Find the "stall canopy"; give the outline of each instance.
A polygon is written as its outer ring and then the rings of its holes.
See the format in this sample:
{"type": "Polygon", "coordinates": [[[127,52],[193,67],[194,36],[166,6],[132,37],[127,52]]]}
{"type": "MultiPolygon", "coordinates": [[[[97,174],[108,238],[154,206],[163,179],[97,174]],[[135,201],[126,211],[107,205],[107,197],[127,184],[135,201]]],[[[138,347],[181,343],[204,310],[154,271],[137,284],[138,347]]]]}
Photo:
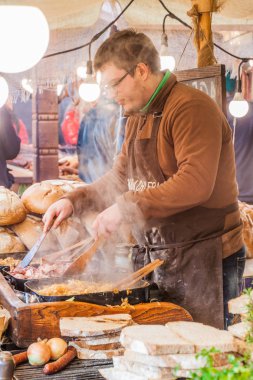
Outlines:
{"type": "MultiPolygon", "coordinates": [[[[0,1],[0,5],[32,5],[40,8],[47,18],[50,29],[50,41],[46,55],[70,49],[84,44],[116,17],[130,2],[130,0],[55,0],[7,1],[0,1]]],[[[213,21],[214,41],[218,43],[223,47],[238,55],[243,56],[247,53],[253,55],[253,0],[248,0],[219,0],[220,11],[213,14],[213,21]]],[[[192,6],[191,0],[162,0],[134,0],[117,23],[118,28],[133,27],[149,34],[159,50],[160,47],[160,38],[163,19],[166,14],[165,7],[189,24],[192,24],[187,12],[192,6]]],[[[84,65],[88,57],[88,51],[87,47],[78,50],[48,58],[43,58],[35,68],[21,74],[9,75],[5,76],[12,85],[14,97],[20,92],[20,82],[23,77],[30,78],[34,86],[46,87],[74,80],[77,66],[84,65]]],[[[169,34],[169,44],[171,51],[175,53],[176,62],[180,61],[179,69],[196,67],[196,53],[192,43],[188,43],[182,60],[181,53],[190,38],[190,31],[176,20],[168,18],[166,22],[166,29],[169,34]]],[[[219,62],[232,66],[233,60],[224,53],[216,52],[219,62]]],[[[97,48],[109,34],[109,30],[92,44],[92,56],[97,48]]]]}

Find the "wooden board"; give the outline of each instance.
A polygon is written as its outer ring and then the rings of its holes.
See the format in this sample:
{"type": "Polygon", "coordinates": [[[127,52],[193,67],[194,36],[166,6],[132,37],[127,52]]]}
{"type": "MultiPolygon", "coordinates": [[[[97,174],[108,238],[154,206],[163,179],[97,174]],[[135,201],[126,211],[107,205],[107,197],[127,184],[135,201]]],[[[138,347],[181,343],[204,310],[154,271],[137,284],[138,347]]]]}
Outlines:
{"type": "Polygon", "coordinates": [[[16,295],[2,274],[0,274],[0,304],[9,311],[11,315],[11,319],[9,331],[10,337],[18,347],[26,347],[31,343],[37,340],[37,338],[48,338],[60,336],[59,321],[60,317],[70,317],[91,316],[109,314],[127,313],[131,314],[134,321],[140,324],[164,324],[170,321],[177,321],[181,320],[188,321],[192,320],[191,316],[186,310],[175,304],[166,302],[154,302],[126,307],[116,306],[103,306],[81,302],[72,302],[66,301],[58,302],[26,304],[21,301],[16,295]]]}
{"type": "Polygon", "coordinates": [[[225,65],[214,65],[205,67],[179,71],[175,72],[178,81],[184,83],[202,91],[209,95],[220,107],[226,116],[226,95],[225,72],[225,65]]]}

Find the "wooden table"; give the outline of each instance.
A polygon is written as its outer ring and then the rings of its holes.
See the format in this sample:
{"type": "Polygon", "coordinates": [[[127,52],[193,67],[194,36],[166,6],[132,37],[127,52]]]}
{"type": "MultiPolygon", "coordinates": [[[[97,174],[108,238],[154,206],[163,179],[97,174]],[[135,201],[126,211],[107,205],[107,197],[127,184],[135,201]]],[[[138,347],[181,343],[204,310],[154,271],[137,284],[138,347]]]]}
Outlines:
{"type": "Polygon", "coordinates": [[[113,365],[111,360],[82,360],[76,359],[71,363],[63,370],[58,373],[49,376],[42,373],[42,367],[35,367],[28,364],[24,364],[17,367],[15,371],[15,375],[14,380],[42,380],[49,379],[54,380],[59,379],[86,380],[102,380],[105,378],[99,373],[98,369],[101,368],[112,367],[113,365]]]}

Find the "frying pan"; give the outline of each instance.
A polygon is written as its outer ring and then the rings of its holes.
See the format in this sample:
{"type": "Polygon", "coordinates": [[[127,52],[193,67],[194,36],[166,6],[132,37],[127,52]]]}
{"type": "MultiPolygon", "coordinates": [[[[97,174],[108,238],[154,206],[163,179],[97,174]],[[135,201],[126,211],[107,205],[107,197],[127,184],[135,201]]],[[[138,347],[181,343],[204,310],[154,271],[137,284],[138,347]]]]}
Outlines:
{"type": "MultiPolygon", "coordinates": [[[[8,253],[0,254],[0,259],[5,259],[10,257],[14,259],[22,260],[25,257],[26,253],[27,252],[22,253],[19,252],[15,253],[8,253]]],[[[1,274],[3,269],[10,270],[10,267],[7,265],[0,265],[0,273],[1,271],[1,274]]]]}
{"type": "Polygon", "coordinates": [[[49,302],[64,301],[74,297],[74,301],[93,303],[100,305],[120,305],[123,299],[127,298],[129,304],[134,304],[146,302],[149,302],[149,283],[145,281],[140,281],[134,288],[122,290],[116,293],[112,291],[100,292],[84,294],[73,295],[69,295],[63,296],[64,295],[54,296],[47,296],[39,294],[40,290],[46,285],[52,285],[67,282],[74,279],[86,281],[93,283],[103,283],[111,281],[105,278],[101,279],[101,276],[97,277],[94,276],[85,275],[77,277],[54,278],[31,280],[25,282],[25,290],[30,292],[34,294],[39,298],[40,302],[49,302]]]}
{"type": "Polygon", "coordinates": [[[16,290],[23,291],[25,290],[24,285],[27,280],[28,282],[28,279],[22,279],[14,277],[9,271],[11,269],[7,267],[4,267],[2,270],[2,274],[5,276],[8,281],[16,290]]]}

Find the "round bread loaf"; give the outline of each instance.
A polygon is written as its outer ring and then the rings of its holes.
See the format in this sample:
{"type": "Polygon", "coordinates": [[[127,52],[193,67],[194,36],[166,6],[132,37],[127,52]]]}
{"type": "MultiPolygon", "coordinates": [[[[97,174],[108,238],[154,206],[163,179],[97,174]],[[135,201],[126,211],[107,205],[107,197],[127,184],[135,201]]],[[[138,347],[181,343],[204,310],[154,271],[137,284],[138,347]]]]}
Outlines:
{"type": "Polygon", "coordinates": [[[22,202],[19,198],[17,194],[2,186],[0,186],[0,226],[10,225],[13,224],[21,222],[25,219],[26,215],[26,210],[22,202]]]}
{"type": "MultiPolygon", "coordinates": [[[[41,219],[35,216],[27,215],[26,219],[21,223],[12,226],[12,229],[25,245],[30,250],[43,232],[43,223],[41,219]]],[[[46,252],[50,252],[55,251],[60,249],[62,247],[58,243],[56,238],[50,230],[46,237],[41,246],[40,250],[46,252]]]]}
{"type": "Polygon", "coordinates": [[[34,213],[40,214],[44,214],[47,210],[49,206],[58,200],[67,193],[74,189],[73,185],[67,181],[61,180],[47,180],[39,183],[36,183],[29,187],[23,194],[21,198],[27,210],[34,213]]]}
{"type": "Polygon", "coordinates": [[[8,253],[25,252],[26,250],[24,245],[21,241],[10,229],[6,228],[0,227],[0,254],[8,253]]]}

